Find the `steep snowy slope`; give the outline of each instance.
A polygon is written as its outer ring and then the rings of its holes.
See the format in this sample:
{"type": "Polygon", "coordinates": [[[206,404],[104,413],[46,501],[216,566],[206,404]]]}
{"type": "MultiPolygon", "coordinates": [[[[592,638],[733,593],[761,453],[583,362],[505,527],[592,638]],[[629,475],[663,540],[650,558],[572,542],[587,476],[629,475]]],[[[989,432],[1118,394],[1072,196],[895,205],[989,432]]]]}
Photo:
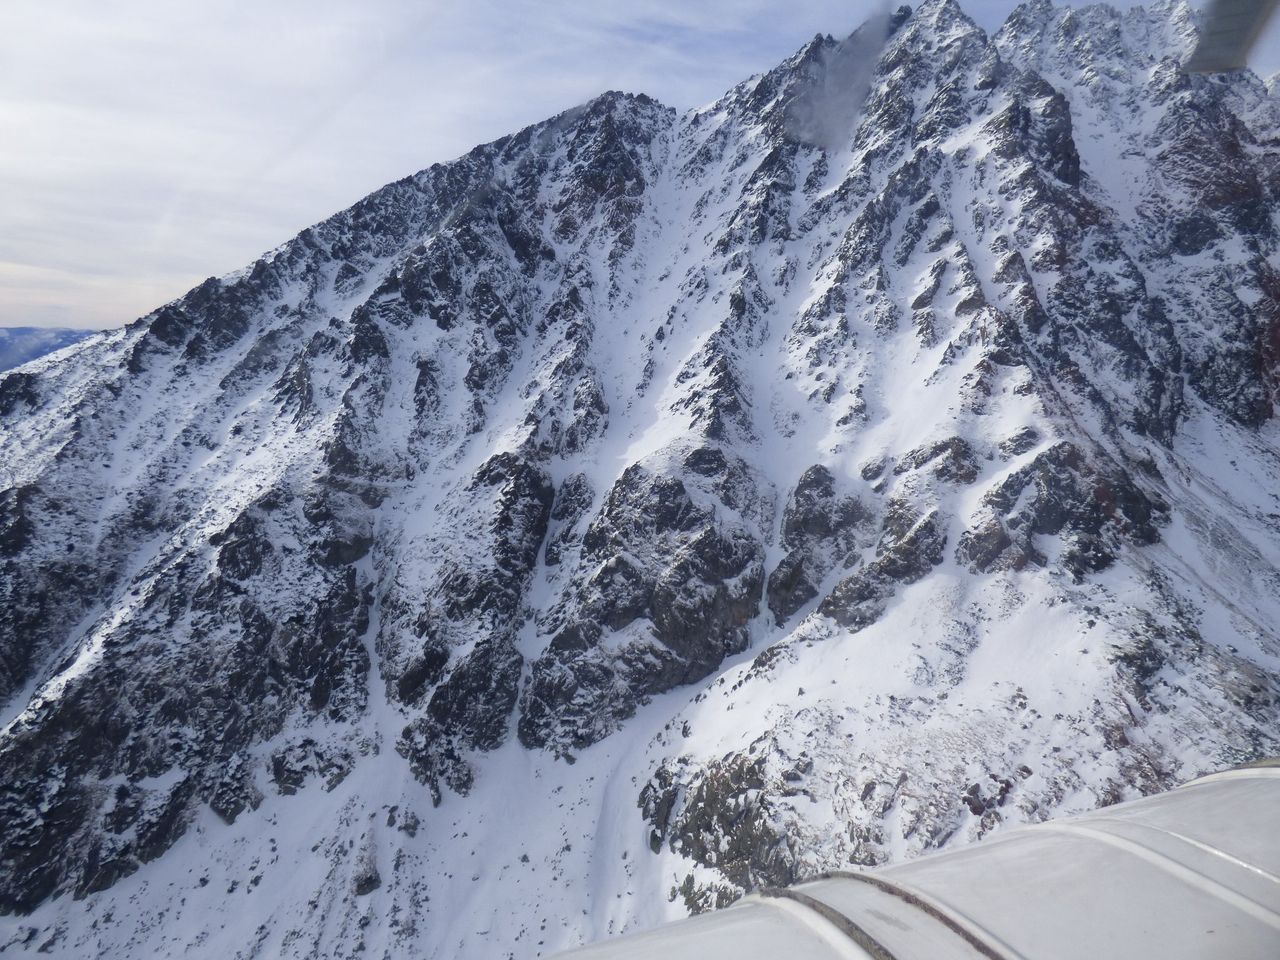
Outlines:
{"type": "Polygon", "coordinates": [[[1025,4],[990,38],[950,0],[931,0],[838,42],[821,36],[780,66],[687,115],[617,92],[383,189],[227,278],[214,279],[124,329],[0,379],[0,654],[0,947],[83,955],[531,957],[834,866],[876,863],[1166,786],[1207,769],[1280,750],[1280,147],[1277,103],[1252,74],[1190,79],[1177,70],[1196,33],[1184,4],[1126,11],[1025,4]]]}
{"type": "Polygon", "coordinates": [[[14,368],[45,355],[77,343],[91,335],[95,331],[61,328],[9,327],[0,329],[0,372],[14,368]]]}

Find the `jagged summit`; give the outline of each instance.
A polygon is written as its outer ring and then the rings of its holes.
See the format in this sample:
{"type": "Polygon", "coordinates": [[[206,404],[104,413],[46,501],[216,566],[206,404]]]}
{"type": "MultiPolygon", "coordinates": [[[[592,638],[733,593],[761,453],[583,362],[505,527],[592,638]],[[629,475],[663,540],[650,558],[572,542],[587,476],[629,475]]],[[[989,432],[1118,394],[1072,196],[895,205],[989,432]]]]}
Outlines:
{"type": "Polygon", "coordinates": [[[990,37],[949,1],[877,19],[843,41],[820,36],[782,64],[683,116],[643,96],[612,93],[385,187],[230,276],[211,280],[132,324],[0,377],[0,598],[0,937],[4,950],[191,955],[529,957],[823,870],[896,859],[1060,812],[1094,807],[1280,748],[1280,444],[1275,413],[1280,391],[1280,156],[1274,102],[1255,76],[1185,77],[1177,65],[1195,38],[1187,9],[1022,6],[990,37]]]}

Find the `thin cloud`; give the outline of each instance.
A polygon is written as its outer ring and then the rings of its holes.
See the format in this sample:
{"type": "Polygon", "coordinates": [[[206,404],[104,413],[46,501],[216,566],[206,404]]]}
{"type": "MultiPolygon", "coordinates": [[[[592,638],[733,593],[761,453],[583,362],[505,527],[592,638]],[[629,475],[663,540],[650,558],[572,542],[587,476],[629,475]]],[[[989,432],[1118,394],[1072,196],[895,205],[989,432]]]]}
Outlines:
{"type": "MultiPolygon", "coordinates": [[[[734,83],[771,66],[819,32],[846,35],[879,6],[879,0],[798,0],[782,8],[773,0],[710,0],[690,5],[661,0],[427,0],[367,0],[362,5],[296,0],[214,0],[201,4],[132,0],[103,4],[94,0],[9,0],[0,7],[0,225],[0,325],[110,326],[130,321],[209,276],[228,272],[378,186],[560,111],[610,88],[644,92],[681,109],[709,102],[734,83]]],[[[995,27],[1014,3],[979,0],[965,6],[987,28],[995,27]]]]}

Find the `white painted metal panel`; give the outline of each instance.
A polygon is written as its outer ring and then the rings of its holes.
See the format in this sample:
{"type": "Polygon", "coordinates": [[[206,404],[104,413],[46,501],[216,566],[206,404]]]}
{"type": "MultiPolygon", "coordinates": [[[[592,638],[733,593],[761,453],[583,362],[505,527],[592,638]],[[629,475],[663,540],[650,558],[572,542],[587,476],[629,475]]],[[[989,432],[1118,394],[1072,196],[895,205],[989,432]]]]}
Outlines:
{"type": "Polygon", "coordinates": [[[573,960],[704,960],[723,957],[738,960],[869,960],[868,956],[836,928],[786,901],[757,898],[749,898],[732,907],[700,916],[638,935],[607,942],[572,952],[573,960]]]}
{"type": "Polygon", "coordinates": [[[897,895],[870,883],[840,878],[834,878],[801,885],[797,890],[820,901],[852,919],[887,950],[897,960],[983,960],[984,955],[943,921],[897,895]]]}
{"type": "Polygon", "coordinates": [[[573,953],[576,960],[826,960],[835,956],[879,960],[1095,960],[1101,958],[1280,960],[1280,765],[1226,772],[1193,782],[1171,792],[1080,816],[1012,831],[967,848],[861,874],[841,874],[747,898],[730,909],[573,953]]]}

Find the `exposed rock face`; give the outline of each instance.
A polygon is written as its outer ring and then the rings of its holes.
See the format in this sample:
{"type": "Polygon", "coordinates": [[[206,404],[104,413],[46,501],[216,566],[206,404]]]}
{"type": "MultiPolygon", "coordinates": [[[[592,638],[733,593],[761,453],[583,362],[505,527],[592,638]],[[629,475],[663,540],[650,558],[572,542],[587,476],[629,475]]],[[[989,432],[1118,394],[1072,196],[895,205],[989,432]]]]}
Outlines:
{"type": "Polygon", "coordinates": [[[816,463],[802,474],[786,505],[781,532],[781,545],[789,550],[768,578],[768,602],[778,627],[782,625],[806,604],[818,596],[824,579],[837,564],[848,561],[851,553],[859,544],[859,533],[865,541],[866,528],[872,515],[868,508],[853,496],[837,496],[834,477],[827,467],[816,463]]]}
{"type": "Polygon", "coordinates": [[[545,615],[539,627],[553,634],[545,653],[535,661],[522,704],[519,732],[525,746],[585,747],[611,732],[634,712],[641,699],[704,678],[726,658],[749,645],[747,626],[758,613],[764,566],[759,523],[742,522],[767,510],[756,492],[758,482],[741,461],[729,462],[717,447],[698,447],[682,459],[686,481],[633,465],[622,473],[580,539],[580,568],[591,572],[575,592],[545,615]],[[738,522],[718,522],[717,515],[735,513],[738,522]]]}
{"type": "Polygon", "coordinates": [[[1105,472],[1089,462],[1077,446],[1064,441],[1039,453],[1027,465],[1011,473],[985,495],[981,504],[993,514],[983,525],[963,535],[956,554],[979,570],[1020,569],[1028,563],[1044,566],[1047,560],[1035,547],[1036,536],[1059,537],[1063,548],[1060,562],[1079,583],[1087,572],[1101,571],[1111,564],[1122,542],[1154,543],[1159,540],[1158,523],[1167,516],[1168,507],[1155,495],[1148,495],[1120,470],[1105,472]]]}
{"type": "Polygon", "coordinates": [[[899,586],[916,582],[942,561],[947,537],[937,510],[922,516],[902,500],[889,500],[884,529],[872,560],[838,583],[818,609],[843,627],[860,629],[877,621],[884,611],[885,604],[896,592],[899,586]]]}
{"type": "Polygon", "coordinates": [[[224,955],[526,957],[848,863],[872,864],[1169,784],[1223,764],[1280,751],[1280,458],[1275,413],[1280,391],[1280,108],[1254,76],[1186,77],[1176,66],[1196,37],[1188,7],[1069,9],[1033,0],[988,37],[951,0],[928,0],[837,41],[823,37],[704,109],[680,115],[644,97],[613,93],[382,189],[235,274],[208,282],[127,327],[0,378],[0,950],[224,955]]]}

